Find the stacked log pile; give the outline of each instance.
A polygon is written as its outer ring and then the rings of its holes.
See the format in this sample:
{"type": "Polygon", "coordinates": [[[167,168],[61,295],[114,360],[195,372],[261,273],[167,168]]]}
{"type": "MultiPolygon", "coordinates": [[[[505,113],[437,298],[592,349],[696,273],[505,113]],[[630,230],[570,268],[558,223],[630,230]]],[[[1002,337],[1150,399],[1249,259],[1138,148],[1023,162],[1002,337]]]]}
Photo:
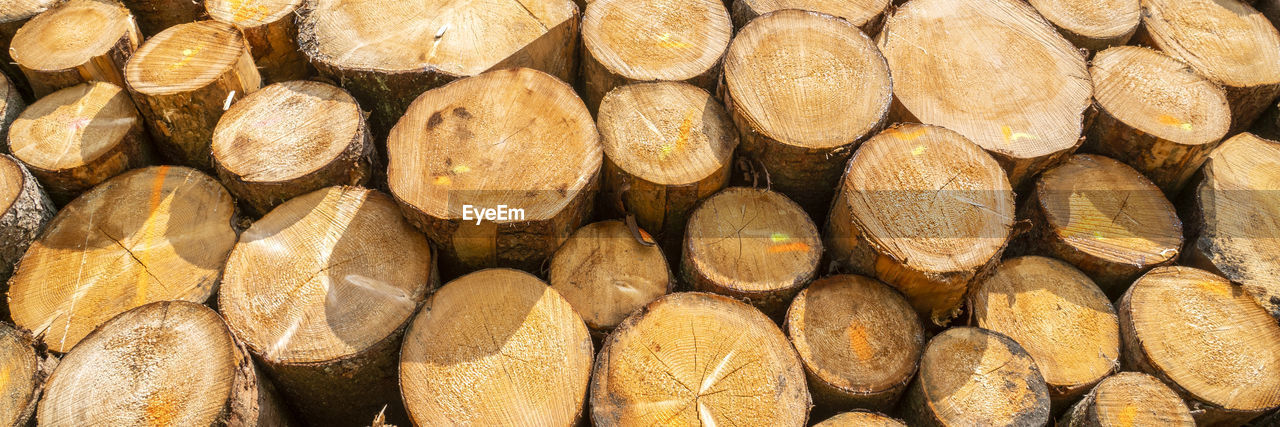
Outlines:
{"type": "Polygon", "coordinates": [[[1280,424],[1280,63],[1280,0],[0,0],[0,425],[406,426],[411,425],[1144,426],[1268,426],[1280,424]]]}

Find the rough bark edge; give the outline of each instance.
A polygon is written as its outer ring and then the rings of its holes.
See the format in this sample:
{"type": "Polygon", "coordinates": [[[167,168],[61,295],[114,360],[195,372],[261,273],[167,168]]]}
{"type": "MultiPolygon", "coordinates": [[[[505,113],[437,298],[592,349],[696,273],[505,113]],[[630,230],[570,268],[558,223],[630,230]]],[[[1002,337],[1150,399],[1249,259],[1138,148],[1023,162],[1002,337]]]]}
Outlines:
{"type": "Polygon", "coordinates": [[[6,304],[0,304],[0,318],[10,319],[10,312],[7,298],[9,286],[8,282],[17,264],[25,254],[27,249],[42,233],[45,227],[57,212],[52,202],[42,189],[36,179],[21,162],[7,155],[0,155],[5,157],[19,168],[23,177],[22,188],[12,204],[0,218],[0,240],[7,243],[0,246],[0,279],[6,299],[6,304]]]}
{"type": "Polygon", "coordinates": [[[60,206],[65,205],[84,192],[126,171],[151,165],[155,157],[141,117],[137,115],[135,123],[118,142],[106,152],[76,167],[57,170],[49,170],[23,163],[43,185],[51,199],[60,206]]]}
{"type": "MultiPolygon", "coordinates": [[[[22,88],[17,86],[18,82],[13,79],[9,79],[8,84],[9,90],[2,94],[5,102],[3,111],[0,115],[0,154],[7,154],[11,152],[8,137],[9,129],[12,124],[28,106],[22,97],[22,88]]],[[[4,64],[8,64],[7,59],[8,54],[4,53],[0,60],[4,64]]],[[[25,86],[25,77],[22,82],[25,86]]],[[[0,78],[5,78],[2,74],[0,78]]]]}
{"type": "Polygon", "coordinates": [[[104,81],[123,88],[127,85],[123,70],[127,61],[138,48],[142,40],[142,36],[131,14],[128,18],[125,34],[105,52],[89,58],[83,63],[72,68],[57,70],[36,70],[17,64],[27,81],[36,98],[42,98],[61,89],[92,81],[104,81]]]}
{"type": "Polygon", "coordinates": [[[13,427],[36,427],[37,423],[36,415],[38,404],[41,399],[47,380],[59,362],[58,357],[49,353],[42,343],[33,336],[31,332],[13,325],[6,320],[5,325],[13,329],[23,343],[31,348],[37,362],[34,377],[33,391],[30,398],[14,422],[13,427]]]}
{"type": "MultiPolygon", "coordinates": [[[[729,186],[732,168],[731,158],[712,174],[696,182],[678,185],[665,185],[654,183],[627,172],[605,155],[604,160],[598,212],[601,217],[621,217],[633,213],[640,228],[654,235],[665,254],[680,254],[688,218],[700,201],[729,186]],[[633,209],[640,212],[627,212],[627,206],[635,206],[652,201],[644,195],[661,193],[662,206],[650,206],[646,209],[633,209]],[[656,221],[647,214],[661,210],[661,221],[656,221]],[[622,201],[626,206],[617,206],[617,201],[622,201]]],[[[737,133],[732,134],[736,144],[737,133]]]]}
{"type": "Polygon", "coordinates": [[[1170,198],[1175,197],[1185,186],[1199,168],[1208,158],[1209,153],[1223,141],[1222,136],[1209,143],[1194,145],[1184,144],[1160,138],[1137,129],[1116,118],[1095,101],[1093,108],[1096,113],[1092,125],[1085,131],[1086,141],[1080,151],[1102,154],[1120,161],[1132,167],[1148,178],[1170,198]],[[1167,153],[1158,159],[1155,153],[1167,153]]]}

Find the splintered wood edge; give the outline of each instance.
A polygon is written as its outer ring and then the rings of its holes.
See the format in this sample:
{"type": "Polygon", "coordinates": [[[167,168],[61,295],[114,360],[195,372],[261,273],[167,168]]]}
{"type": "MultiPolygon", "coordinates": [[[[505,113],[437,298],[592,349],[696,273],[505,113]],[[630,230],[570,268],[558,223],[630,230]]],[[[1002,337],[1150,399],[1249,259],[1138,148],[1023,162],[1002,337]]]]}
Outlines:
{"type": "Polygon", "coordinates": [[[733,152],[738,143],[738,135],[726,110],[705,90],[688,84],[676,82],[658,82],[627,85],[611,90],[601,101],[597,121],[605,156],[628,174],[659,185],[685,185],[699,182],[725,168],[731,161],[733,152]]]}
{"type": "Polygon", "coordinates": [[[665,80],[674,81],[688,80],[703,74],[718,64],[729,44],[733,30],[729,14],[721,0],[658,0],[639,2],[624,0],[595,0],[589,4],[583,15],[581,27],[582,44],[586,51],[608,70],[630,80],[641,81],[665,80]]]}
{"type": "Polygon", "coordinates": [[[74,68],[82,65],[94,57],[106,54],[128,33],[135,30],[130,11],[121,5],[98,0],[72,0],[33,18],[20,28],[11,40],[10,53],[14,61],[26,68],[42,71],[55,71],[74,68]]]}
{"type": "Polygon", "coordinates": [[[846,20],[851,24],[861,28],[874,21],[890,7],[892,0],[735,0],[735,7],[738,2],[755,16],[758,16],[785,9],[802,9],[830,15],[846,20]]]}
{"type": "MultiPolygon", "coordinates": [[[[1231,115],[1225,91],[1213,82],[1198,75],[1183,62],[1158,51],[1139,46],[1118,46],[1095,54],[1090,70],[1094,86],[1094,97],[1099,108],[1130,127],[1165,140],[1187,145],[1199,145],[1220,141],[1226,134],[1231,122],[1231,115]]],[[[1111,141],[1099,141],[1105,144],[1111,141]]]]}
{"type": "Polygon", "coordinates": [[[426,238],[408,224],[389,195],[357,187],[328,187],[284,202],[246,230],[228,258],[218,294],[218,306],[230,326],[253,352],[270,363],[297,364],[328,363],[362,353],[383,340],[406,324],[430,290],[432,254],[426,238]]]}
{"type": "Polygon", "coordinates": [[[113,84],[104,82],[90,82],[63,89],[41,98],[25,110],[11,125],[9,131],[10,149],[13,155],[31,167],[47,171],[63,171],[85,166],[97,160],[123,143],[131,130],[139,126],[141,120],[127,91],[113,84]]]}
{"type": "Polygon", "coordinates": [[[125,67],[125,77],[131,89],[145,95],[164,95],[190,91],[206,86],[229,72],[234,72],[239,63],[248,57],[247,45],[241,31],[232,25],[217,21],[208,20],[172,26],[146,40],[130,58],[125,67]]]}
{"type": "Polygon", "coordinates": [[[750,129],[778,142],[807,149],[831,148],[853,143],[880,125],[888,111],[893,94],[888,64],[870,38],[848,22],[825,14],[798,10],[781,10],[756,18],[738,32],[731,43],[724,60],[724,87],[732,101],[732,109],[750,125],[750,129]]]}
{"type": "Polygon", "coordinates": [[[241,28],[254,28],[286,19],[293,19],[293,14],[302,4],[304,0],[206,0],[204,5],[210,16],[213,19],[231,24],[241,28]]]}
{"type": "Polygon", "coordinates": [[[963,424],[1032,426],[1046,424],[1049,419],[1049,398],[1047,388],[1032,357],[1016,342],[1001,334],[984,329],[969,327],[954,327],[942,332],[930,340],[921,360],[919,386],[931,414],[945,425],[963,424]],[[963,386],[987,387],[988,396],[978,396],[995,400],[978,401],[972,394],[958,397],[955,393],[978,393],[982,391],[963,386]],[[975,382],[975,378],[996,375],[1003,381],[987,381],[975,382]],[[969,405],[981,405],[983,410],[977,410],[969,405]]]}
{"type": "Polygon", "coordinates": [[[1171,425],[1189,427],[1194,426],[1195,422],[1182,398],[1174,391],[1154,377],[1140,372],[1121,372],[1105,379],[1095,387],[1093,401],[1095,416],[1102,426],[1118,426],[1171,425]]]}
{"type": "Polygon", "coordinates": [[[782,194],[767,190],[743,187],[730,187],[703,201],[690,215],[684,240],[684,262],[719,287],[745,294],[769,294],[800,289],[816,274],[822,250],[821,237],[811,219],[798,205],[782,194]],[[744,267],[744,260],[751,263],[744,267]]]}
{"type": "Polygon", "coordinates": [[[1039,13],[1056,26],[1076,36],[1097,40],[1116,40],[1133,34],[1140,23],[1139,0],[1029,0],[1029,2],[1039,13]]]}
{"type": "Polygon", "coordinates": [[[550,286],[558,291],[582,317],[587,326],[594,330],[608,330],[618,325],[626,316],[668,292],[673,285],[669,266],[660,248],[656,246],[645,246],[637,242],[626,225],[619,221],[603,221],[584,226],[573,233],[560,247],[552,257],[549,272],[550,286]]]}
{"type": "Polygon", "coordinates": [[[1143,26],[1155,45],[1172,56],[1186,61],[1201,74],[1214,81],[1230,87],[1250,87],[1280,84],[1280,34],[1268,19],[1248,4],[1235,0],[1142,0],[1143,26]]]}

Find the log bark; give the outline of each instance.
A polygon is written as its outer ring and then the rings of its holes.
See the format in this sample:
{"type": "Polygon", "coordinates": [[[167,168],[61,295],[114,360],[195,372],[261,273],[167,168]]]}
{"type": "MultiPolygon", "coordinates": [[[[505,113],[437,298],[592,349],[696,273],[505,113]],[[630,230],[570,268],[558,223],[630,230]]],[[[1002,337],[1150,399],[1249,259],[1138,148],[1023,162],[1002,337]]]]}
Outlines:
{"type": "Polygon", "coordinates": [[[23,98],[28,101],[33,100],[33,95],[22,71],[13,60],[10,53],[11,42],[18,30],[32,18],[64,1],[65,0],[19,0],[8,3],[0,12],[0,69],[10,80],[12,85],[17,88],[23,98]]]}
{"type": "Polygon", "coordinates": [[[39,425],[81,425],[101,423],[130,425],[288,426],[288,417],[276,397],[273,386],[259,374],[246,350],[233,336],[217,313],[207,307],[187,301],[160,301],[127,311],[105,323],[63,358],[49,380],[39,407],[39,425]]]}
{"type": "Polygon", "coordinates": [[[64,88],[91,81],[104,81],[120,86],[126,85],[122,70],[125,64],[141,43],[142,37],[129,10],[116,3],[93,0],[71,0],[33,18],[19,29],[11,42],[10,49],[13,59],[22,70],[35,96],[39,98],[64,88]]]}
{"type": "Polygon", "coordinates": [[[572,234],[551,258],[548,280],[552,288],[559,292],[580,315],[595,338],[601,339],[616,327],[625,317],[663,295],[672,291],[676,282],[665,256],[658,247],[645,245],[636,241],[628,227],[620,221],[603,221],[586,225],[572,234]]]}
{"type": "Polygon", "coordinates": [[[204,5],[211,19],[234,25],[242,31],[254,60],[265,82],[273,83],[304,79],[313,74],[313,69],[299,49],[297,41],[298,30],[294,14],[302,4],[303,0],[207,0],[204,5]]]}
{"type": "Polygon", "coordinates": [[[598,133],[585,106],[568,85],[545,73],[529,69],[496,70],[424,93],[409,109],[388,137],[388,185],[410,222],[426,233],[439,249],[446,278],[484,267],[505,266],[536,272],[569,235],[590,218],[602,155],[598,133]],[[463,208],[490,209],[497,215],[481,218],[473,212],[464,217],[463,208]],[[521,209],[519,216],[509,209],[506,217],[499,216],[498,208],[521,209]]]}
{"type": "Polygon", "coordinates": [[[909,389],[900,409],[905,420],[911,426],[934,427],[960,425],[997,425],[1023,427],[1044,426],[1050,421],[1050,403],[1047,387],[1034,360],[1017,342],[1002,334],[979,328],[958,327],[948,329],[931,339],[920,362],[920,374],[909,389]]]}
{"type": "Polygon", "coordinates": [[[1049,256],[1067,261],[1085,273],[1112,298],[1118,297],[1134,279],[1154,267],[1173,264],[1177,260],[1183,241],[1181,221],[1174,207],[1157,187],[1131,167],[1107,157],[1089,154],[1073,155],[1063,164],[1042,174],[1035,183],[1034,191],[1020,209],[1019,217],[1031,223],[1031,229],[1015,242],[1013,252],[1049,256]]]}
{"type": "Polygon", "coordinates": [[[1050,258],[1028,256],[1008,259],[1000,264],[993,275],[975,288],[968,297],[972,325],[1001,333],[1018,342],[1035,360],[1048,386],[1053,410],[1059,413],[1104,378],[1118,370],[1120,353],[1119,328],[1116,312],[1109,299],[1085,274],[1065,262],[1050,258]]]}
{"type": "Polygon", "coordinates": [[[837,268],[877,278],[899,289],[922,316],[937,325],[944,325],[958,314],[964,295],[972,284],[980,283],[997,264],[1010,236],[1014,221],[1014,196],[1005,173],[990,155],[958,133],[936,126],[908,124],[893,127],[866,141],[850,161],[837,193],[824,235],[829,258],[837,268]]]}
{"type": "Polygon", "coordinates": [[[121,0],[136,16],[137,24],[143,34],[148,38],[154,37],[168,28],[179,25],[208,19],[208,14],[204,5],[204,0],[121,0]]]}
{"type": "Polygon", "coordinates": [[[403,219],[393,199],[382,193],[357,187],[328,187],[287,201],[249,227],[229,256],[219,292],[218,306],[231,328],[267,370],[283,394],[305,420],[316,425],[364,425],[389,404],[393,422],[403,417],[398,393],[396,368],[402,335],[412,315],[438,283],[434,274],[434,260],[427,240],[403,219]]]}
{"type": "Polygon", "coordinates": [[[595,113],[605,95],[615,88],[635,82],[666,81],[684,82],[712,91],[720,73],[720,62],[729,44],[733,31],[729,13],[720,0],[597,0],[585,9],[581,26],[582,48],[581,78],[583,97],[589,109],[595,113]]]}
{"type": "Polygon", "coordinates": [[[1106,0],[1101,2],[1085,0],[1029,0],[1030,4],[1049,22],[1056,28],[1061,35],[1077,47],[1092,53],[1112,47],[1125,45],[1136,31],[1140,23],[1139,0],[1106,0]]]}
{"type": "Polygon", "coordinates": [[[1100,383],[1064,415],[1057,425],[1067,427],[1120,427],[1149,425],[1193,427],[1195,423],[1183,400],[1171,389],[1152,376],[1137,372],[1121,372],[1107,378],[1100,383]]]}
{"type": "Polygon", "coordinates": [[[528,273],[505,269],[489,269],[464,276],[445,285],[431,297],[413,321],[406,335],[400,361],[400,385],[409,414],[415,425],[470,424],[491,424],[574,425],[582,418],[591,368],[593,348],[589,332],[581,319],[559,293],[528,273]]]}
{"type": "Polygon", "coordinates": [[[31,245],[9,281],[9,305],[16,325],[42,337],[52,352],[64,353],[98,326],[121,312],[155,301],[172,300],[204,302],[214,293],[228,253],[236,240],[234,207],[230,195],[212,178],[190,168],[162,166],[131,170],[103,183],[69,203],[49,223],[39,240],[31,245]]]}
{"type": "Polygon", "coordinates": [[[691,213],[682,251],[681,277],[693,290],[716,293],[736,298],[753,305],[772,318],[781,319],[793,297],[817,276],[822,244],[818,230],[800,206],[778,193],[761,189],[734,187],[722,191],[704,201],[691,213]]]}
{"type": "Polygon", "coordinates": [[[796,201],[819,223],[830,206],[835,186],[849,157],[860,142],[874,134],[883,126],[892,96],[892,87],[888,66],[870,38],[846,21],[814,12],[790,10],[771,13],[744,27],[735,37],[725,58],[723,94],[741,137],[739,156],[762,167],[765,179],[772,188],[796,201]]]}
{"type": "Polygon", "coordinates": [[[59,204],[66,204],[83,192],[127,170],[146,166],[153,162],[152,147],[145,133],[143,122],[127,91],[111,83],[91,82],[60,90],[43,98],[30,106],[11,126],[9,140],[14,157],[23,162],[38,179],[54,201],[59,204]]]}
{"type": "Polygon", "coordinates": [[[805,426],[811,400],[806,387],[800,360],[781,331],[772,321],[750,306],[725,296],[703,293],[675,293],[656,300],[626,319],[607,339],[595,363],[591,388],[591,421],[598,426],[647,425],[655,423],[706,424],[738,423],[744,425],[805,426]]]}
{"type": "Polygon", "coordinates": [[[363,112],[352,97],[340,88],[323,83],[307,81],[290,81],[271,85],[253,93],[237,102],[223,114],[214,130],[211,148],[215,169],[219,178],[235,196],[257,215],[262,215],[286,200],[326,187],[337,185],[366,185],[374,173],[374,146],[363,112]]]}
{"type": "Polygon", "coordinates": [[[1006,170],[1014,189],[1020,188],[1040,172],[1063,160],[1080,145],[1085,111],[1093,94],[1084,57],[1027,3],[1019,0],[922,0],[903,5],[886,19],[885,28],[878,36],[879,47],[887,59],[893,77],[895,101],[890,120],[898,122],[917,122],[941,126],[958,132],[990,152],[1006,170]]]}
{"type": "Polygon", "coordinates": [[[320,73],[351,92],[363,107],[371,111],[370,121],[376,137],[384,136],[421,93],[454,80],[495,69],[526,67],[546,72],[566,82],[573,81],[577,59],[579,12],[572,0],[534,0],[518,2],[467,2],[456,0],[375,0],[356,4],[337,2],[312,2],[299,11],[299,43],[301,50],[320,73]]]}
{"type": "Polygon", "coordinates": [[[1280,406],[1280,325],[1249,297],[1225,279],[1203,270],[1187,267],[1163,267],[1152,270],[1137,280],[1118,302],[1125,370],[1142,371],[1160,378],[1184,398],[1198,426],[1235,426],[1244,424],[1280,406]]]}
{"type": "Polygon", "coordinates": [[[174,162],[212,172],[211,141],[215,127],[223,113],[235,99],[242,98],[260,87],[261,79],[239,30],[230,25],[214,21],[202,21],[172,27],[150,38],[129,60],[125,72],[131,94],[146,123],[158,151],[174,162]]]}
{"type": "Polygon", "coordinates": [[[668,254],[678,254],[689,215],[699,201],[724,188],[730,181],[733,151],[738,146],[738,135],[725,109],[705,91],[684,83],[661,82],[629,85],[611,91],[602,102],[597,121],[605,155],[601,204],[621,202],[623,206],[611,206],[607,215],[633,214],[639,227],[652,233],[668,254]]]}
{"type": "Polygon", "coordinates": [[[785,328],[804,365],[809,387],[816,405],[815,411],[833,412],[852,407],[883,411],[891,409],[914,376],[925,344],[924,329],[920,319],[905,298],[884,283],[863,276],[849,275],[836,275],[819,279],[796,296],[787,313],[785,328]]]}
{"type": "Polygon", "coordinates": [[[902,421],[877,413],[861,411],[845,412],[829,418],[815,425],[817,427],[907,427],[902,421]]]}
{"type": "Polygon", "coordinates": [[[1094,109],[1097,113],[1089,129],[1083,150],[1105,155],[1128,164],[1146,176],[1170,197],[1175,197],[1225,136],[1230,124],[1230,111],[1225,92],[1214,83],[1196,74],[1183,62],[1148,48],[1123,46],[1101,51],[1095,56],[1090,71],[1095,86],[1094,109]]]}
{"type": "Polygon", "coordinates": [[[57,358],[47,355],[40,347],[39,343],[26,331],[16,329],[8,323],[0,323],[0,370],[6,374],[4,383],[0,385],[0,425],[11,426],[23,426],[34,425],[34,417],[38,403],[47,379],[57,364],[57,358]]]}
{"type": "Polygon", "coordinates": [[[1280,32],[1260,13],[1247,4],[1236,0],[1142,0],[1143,27],[1136,40],[1140,43],[1157,48],[1172,56],[1185,62],[1199,74],[1224,87],[1232,115],[1231,134],[1247,128],[1280,94],[1280,32]]]}
{"type": "Polygon", "coordinates": [[[26,103],[22,100],[22,93],[13,81],[3,75],[0,75],[0,153],[9,153],[8,133],[11,125],[26,107],[26,103]]]}
{"type": "MultiPolygon", "coordinates": [[[[7,155],[0,155],[0,204],[3,208],[0,212],[0,243],[0,273],[0,280],[7,292],[9,280],[18,262],[54,216],[57,210],[34,176],[17,160],[7,155]]],[[[0,304],[0,318],[9,319],[8,304],[0,304]]]]}
{"type": "Polygon", "coordinates": [[[1274,317],[1280,319],[1280,259],[1276,258],[1275,239],[1280,236],[1280,225],[1271,219],[1280,217],[1280,187],[1277,183],[1280,166],[1280,142],[1261,139],[1251,134],[1243,133],[1229,139],[1213,152],[1188,190],[1181,205],[1181,213],[1187,224],[1186,242],[1180,263],[1213,272],[1238,284],[1274,317]]]}

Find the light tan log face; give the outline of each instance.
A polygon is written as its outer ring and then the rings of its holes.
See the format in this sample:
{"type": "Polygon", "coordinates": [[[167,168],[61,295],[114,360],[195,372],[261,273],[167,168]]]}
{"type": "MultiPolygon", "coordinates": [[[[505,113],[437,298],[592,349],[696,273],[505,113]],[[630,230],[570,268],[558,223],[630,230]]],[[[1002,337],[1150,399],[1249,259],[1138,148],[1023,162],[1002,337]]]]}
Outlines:
{"type": "Polygon", "coordinates": [[[129,10],[118,4],[93,0],[71,0],[33,18],[19,29],[13,38],[9,53],[21,68],[37,97],[42,97],[59,89],[90,81],[105,81],[124,87],[123,69],[126,61],[141,43],[142,37],[129,10]]]}
{"type": "Polygon", "coordinates": [[[234,207],[230,196],[214,179],[190,168],[161,166],[130,171],[101,184],[70,203],[51,221],[41,238],[29,248],[10,281],[9,302],[15,324],[43,335],[51,351],[65,352],[95,328],[118,313],[150,302],[164,300],[206,301],[214,292],[228,253],[237,239],[233,229],[234,207]]]}
{"type": "Polygon", "coordinates": [[[1150,425],[1191,427],[1196,424],[1181,397],[1155,377],[1140,372],[1121,372],[1109,377],[1101,382],[1082,400],[1063,416],[1058,425],[1066,427],[1125,427],[1150,425]]]}
{"type": "Polygon", "coordinates": [[[992,153],[1006,170],[1015,189],[1074,150],[1081,141],[1084,111],[1090,103],[1091,85],[1083,56],[1027,3],[1019,0],[923,0],[907,3],[890,15],[877,39],[892,72],[895,98],[893,121],[917,121],[953,129],[992,153]]]}
{"type": "Polygon", "coordinates": [[[1034,360],[1017,342],[1001,334],[980,328],[958,327],[946,330],[931,339],[920,362],[920,373],[900,408],[909,425],[929,426],[992,425],[1025,427],[1042,426],[1049,422],[1050,404],[1046,385],[1034,360]]]}
{"type": "Polygon", "coordinates": [[[906,425],[899,420],[883,415],[871,412],[854,411],[838,414],[815,425],[819,427],[906,427],[906,425]]]}
{"type": "Polygon", "coordinates": [[[35,414],[36,405],[40,397],[50,366],[46,364],[41,354],[34,348],[35,340],[28,332],[18,330],[8,324],[0,324],[0,374],[4,381],[0,383],[0,423],[7,426],[18,426],[27,424],[35,414]]]}
{"type": "Polygon", "coordinates": [[[1095,51],[1125,44],[1138,28],[1140,21],[1139,0],[1029,0],[1030,4],[1047,20],[1054,25],[1065,38],[1080,48],[1095,51]]]}
{"type": "Polygon", "coordinates": [[[549,284],[562,295],[583,318],[588,327],[597,332],[608,332],[618,325],[626,316],[670,291],[676,283],[665,257],[658,246],[646,246],[636,240],[626,225],[619,221],[602,221],[581,227],[559,248],[551,260],[549,272],[549,284]]]}
{"type": "Polygon", "coordinates": [[[244,33],[255,63],[261,70],[264,80],[274,83],[306,78],[312,71],[304,55],[300,52],[297,42],[298,33],[295,16],[304,1],[300,0],[209,0],[204,5],[212,19],[234,25],[244,33]]]}
{"type": "Polygon", "coordinates": [[[591,388],[592,423],[603,426],[646,425],[654,423],[795,426],[804,425],[810,404],[800,361],[782,333],[774,323],[751,306],[723,296],[701,293],[676,293],[659,299],[625,320],[607,340],[596,361],[591,388]]]}

